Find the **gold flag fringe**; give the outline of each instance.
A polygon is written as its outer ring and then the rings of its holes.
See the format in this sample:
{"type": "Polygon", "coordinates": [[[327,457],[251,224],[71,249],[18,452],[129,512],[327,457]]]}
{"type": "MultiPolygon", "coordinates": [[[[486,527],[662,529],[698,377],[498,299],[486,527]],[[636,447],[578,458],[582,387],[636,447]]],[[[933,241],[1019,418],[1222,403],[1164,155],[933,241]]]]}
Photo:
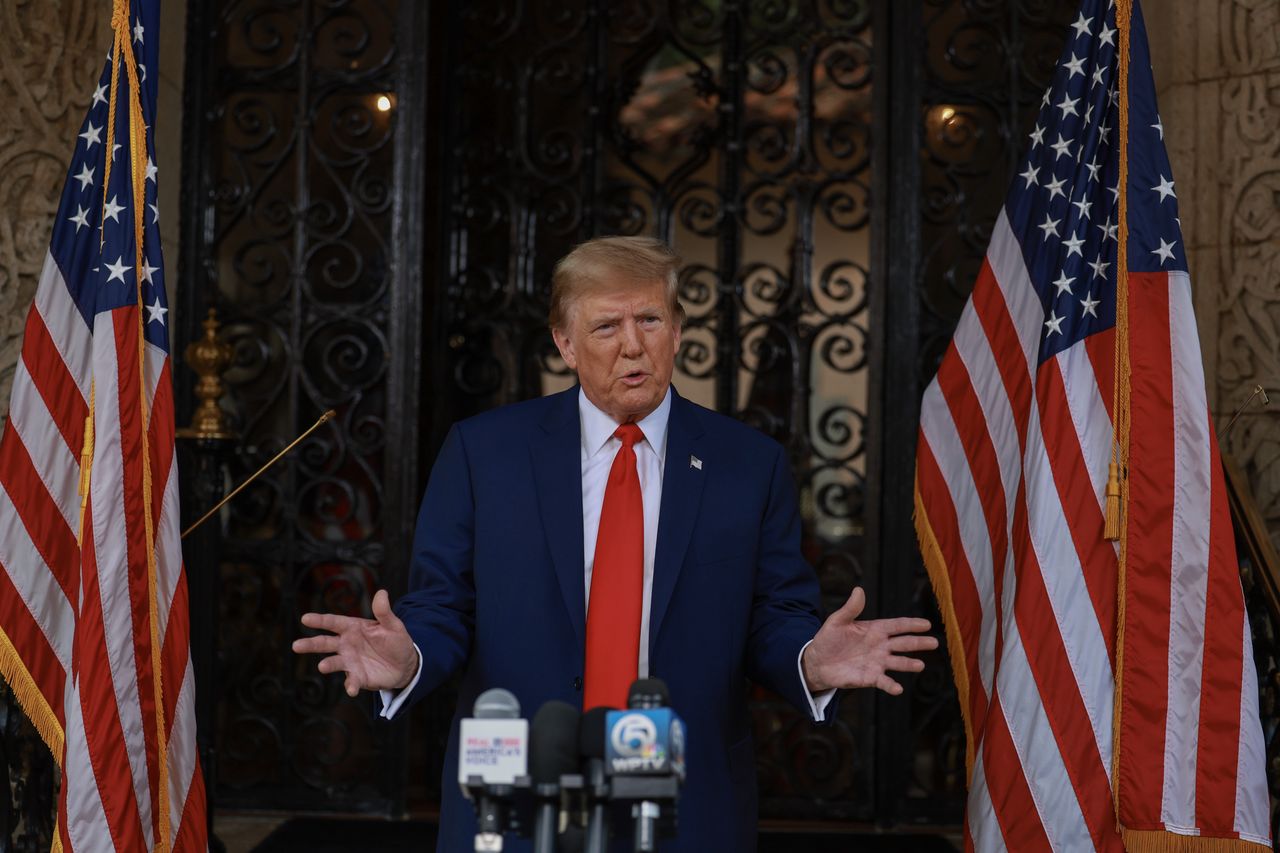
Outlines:
{"type": "Polygon", "coordinates": [[[54,712],[39,689],[6,632],[0,627],[0,674],[13,692],[21,709],[31,722],[52,754],[56,763],[61,767],[64,756],[65,733],[54,712]]]}
{"type": "Polygon", "coordinates": [[[1196,836],[1183,835],[1163,830],[1143,830],[1121,829],[1122,839],[1127,853],[1263,853],[1272,849],[1269,845],[1239,838],[1196,836]]]}
{"type": "Polygon", "coordinates": [[[956,686],[966,737],[966,781],[971,784],[976,748],[974,724],[970,714],[968,673],[964,655],[964,646],[955,612],[949,576],[945,561],[924,508],[917,474],[914,490],[914,522],[921,554],[942,615],[953,676],[956,686]]]}

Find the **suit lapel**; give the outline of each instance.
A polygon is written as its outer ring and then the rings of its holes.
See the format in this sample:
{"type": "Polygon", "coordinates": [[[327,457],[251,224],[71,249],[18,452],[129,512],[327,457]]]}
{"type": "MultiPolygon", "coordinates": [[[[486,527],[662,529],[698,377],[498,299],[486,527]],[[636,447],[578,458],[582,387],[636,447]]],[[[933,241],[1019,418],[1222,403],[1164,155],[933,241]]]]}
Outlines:
{"type": "Polygon", "coordinates": [[[530,446],[540,511],[554,566],[566,607],[580,646],[585,646],[585,595],[581,471],[581,429],[577,405],[579,391],[576,387],[557,395],[531,441],[530,446]]]}
{"type": "Polygon", "coordinates": [[[673,594],[689,543],[699,507],[705,473],[692,462],[697,455],[703,432],[695,406],[676,394],[673,387],[662,488],[662,495],[656,547],[651,603],[649,643],[651,655],[673,594]]]}

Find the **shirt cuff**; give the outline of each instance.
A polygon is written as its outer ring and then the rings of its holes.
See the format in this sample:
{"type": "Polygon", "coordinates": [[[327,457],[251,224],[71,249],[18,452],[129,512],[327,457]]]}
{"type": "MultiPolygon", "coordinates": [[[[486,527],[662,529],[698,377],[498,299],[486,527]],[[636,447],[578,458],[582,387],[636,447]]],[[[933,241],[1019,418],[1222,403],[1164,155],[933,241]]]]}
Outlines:
{"type": "Polygon", "coordinates": [[[421,676],[423,659],[419,648],[414,642],[414,648],[418,658],[418,665],[415,673],[408,685],[398,691],[386,690],[379,691],[383,706],[379,716],[386,719],[392,719],[404,704],[415,688],[421,676]]]}
{"type": "Polygon", "coordinates": [[[800,680],[808,699],[812,717],[815,722],[822,722],[825,718],[826,709],[837,691],[834,687],[820,693],[815,696],[809,689],[804,675],[802,662],[804,652],[812,642],[812,639],[802,647],[797,659],[797,664],[800,680]]]}

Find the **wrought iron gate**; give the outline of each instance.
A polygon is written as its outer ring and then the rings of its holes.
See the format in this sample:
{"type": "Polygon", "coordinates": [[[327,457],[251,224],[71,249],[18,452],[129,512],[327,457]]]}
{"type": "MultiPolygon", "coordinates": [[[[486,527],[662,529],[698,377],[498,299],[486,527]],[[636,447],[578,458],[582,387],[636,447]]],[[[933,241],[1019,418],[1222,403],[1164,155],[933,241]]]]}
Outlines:
{"type": "MultiPolygon", "coordinates": [[[[439,743],[452,701],[442,694],[417,714],[407,754],[401,730],[384,728],[287,650],[302,609],[360,610],[376,585],[402,586],[412,517],[427,462],[454,419],[570,383],[544,328],[550,265],[577,241],[602,233],[653,233],[670,240],[687,261],[680,289],[690,317],[675,379],[684,395],[749,421],[787,446],[802,499],[806,550],[832,607],[857,583],[867,588],[873,612],[935,614],[909,522],[917,399],[957,313],[1074,4],[1031,0],[770,0],[766,2],[587,0],[550,4],[495,0],[423,4],[378,0],[196,0],[190,14],[184,259],[179,305],[188,341],[209,303],[220,307],[238,351],[230,379],[243,441],[230,476],[245,474],[330,405],[342,414],[336,425],[258,487],[224,522],[220,638],[218,800],[231,805],[396,811],[437,794],[439,743]]],[[[899,825],[959,823],[963,799],[963,740],[944,654],[899,698],[851,695],[836,726],[816,730],[768,694],[754,697],[764,817],[899,825]]]]}

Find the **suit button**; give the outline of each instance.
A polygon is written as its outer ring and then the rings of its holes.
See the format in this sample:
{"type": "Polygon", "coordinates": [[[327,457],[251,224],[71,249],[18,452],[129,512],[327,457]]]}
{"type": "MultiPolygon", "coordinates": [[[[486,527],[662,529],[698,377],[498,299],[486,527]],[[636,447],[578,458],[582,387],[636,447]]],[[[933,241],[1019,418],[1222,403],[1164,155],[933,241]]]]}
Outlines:
{"type": "Polygon", "coordinates": [[[575,691],[581,691],[583,684],[583,680],[581,676],[577,676],[572,681],[572,685],[575,691]]]}

